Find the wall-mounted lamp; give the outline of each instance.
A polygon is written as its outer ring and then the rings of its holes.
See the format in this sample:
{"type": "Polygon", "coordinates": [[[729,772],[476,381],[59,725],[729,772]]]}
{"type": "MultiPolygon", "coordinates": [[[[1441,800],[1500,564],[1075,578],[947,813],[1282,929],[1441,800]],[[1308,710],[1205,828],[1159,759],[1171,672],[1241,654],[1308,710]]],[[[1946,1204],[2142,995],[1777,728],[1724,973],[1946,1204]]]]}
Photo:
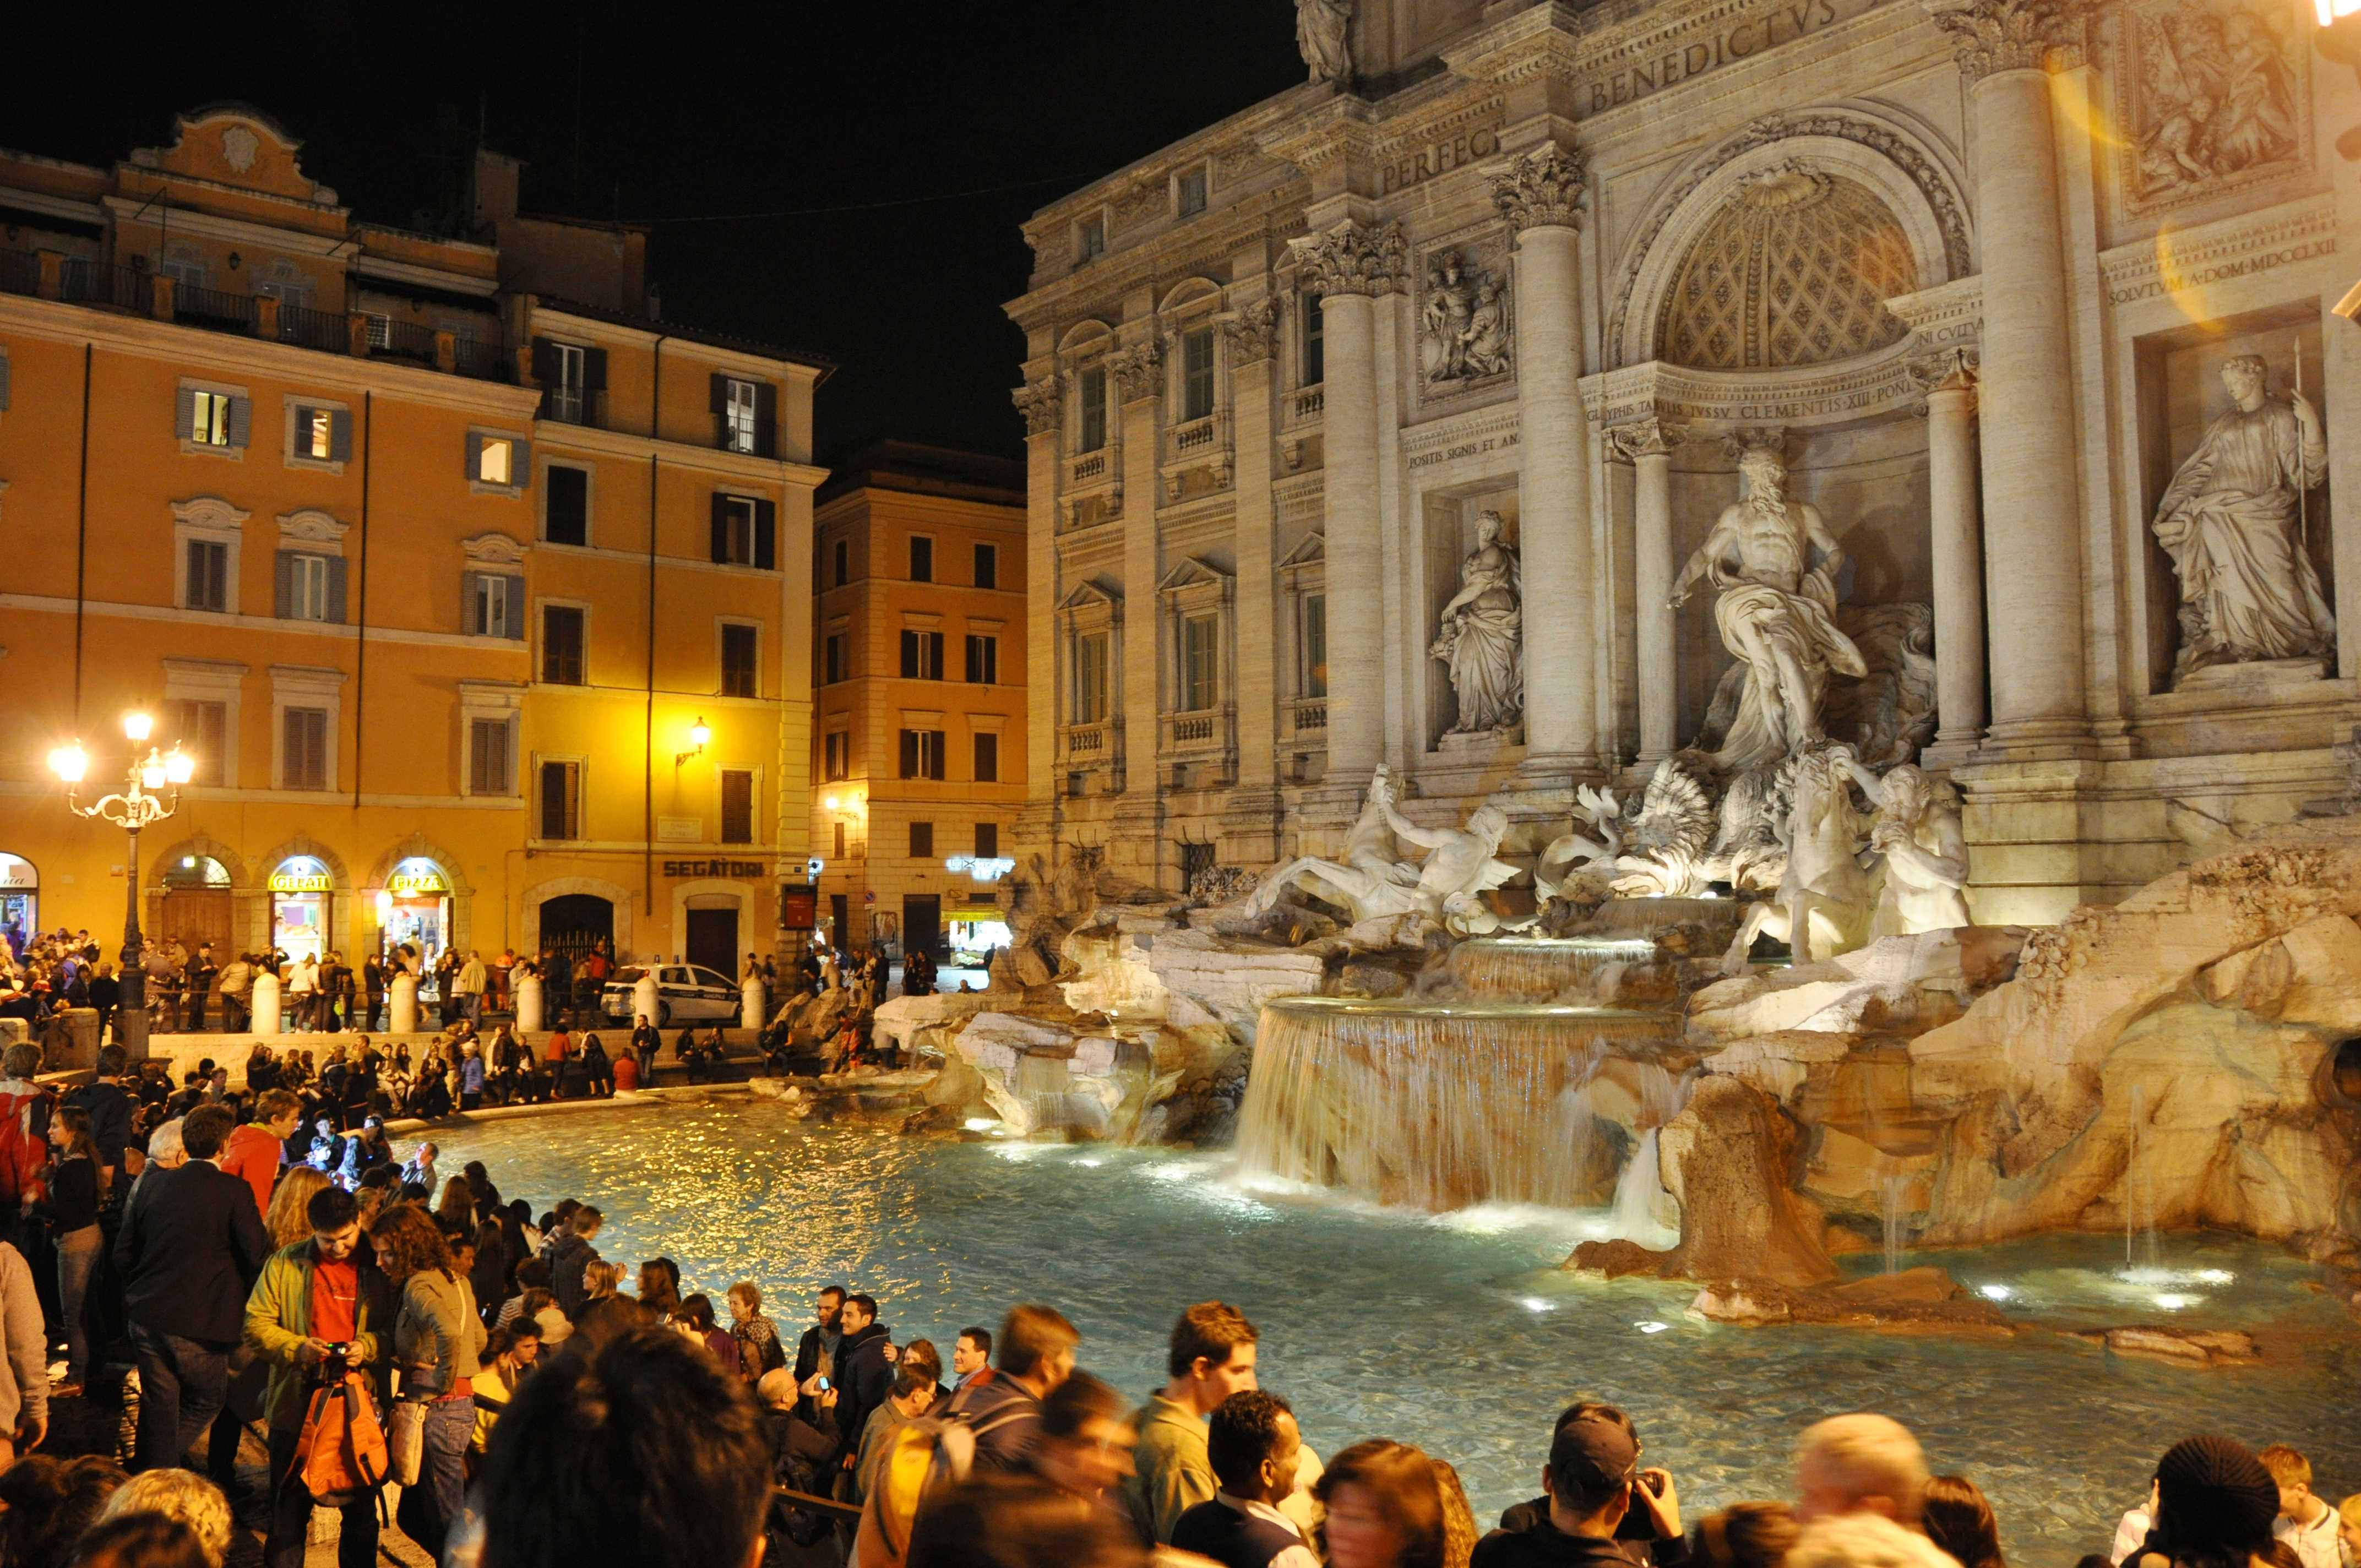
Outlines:
{"type": "Polygon", "coordinates": [[[711,738],[711,729],[701,716],[696,720],[689,732],[689,738],[694,745],[691,751],[675,753],[675,766],[678,767],[702,754],[711,738]]]}

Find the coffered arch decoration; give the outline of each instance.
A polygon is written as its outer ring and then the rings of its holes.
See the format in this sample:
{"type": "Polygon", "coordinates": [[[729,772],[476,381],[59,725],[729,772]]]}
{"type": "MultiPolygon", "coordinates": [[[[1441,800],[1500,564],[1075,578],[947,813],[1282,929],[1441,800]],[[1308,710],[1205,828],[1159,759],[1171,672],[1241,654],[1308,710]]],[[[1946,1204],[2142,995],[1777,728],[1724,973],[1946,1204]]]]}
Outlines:
{"type": "Polygon", "coordinates": [[[1831,109],[1763,117],[1691,163],[1671,181],[1625,250],[1607,337],[1613,364],[1620,367],[1662,358],[1707,369],[1729,370],[1828,363],[1885,347],[1905,334],[1876,302],[1949,282],[1971,271],[1971,240],[1961,178],[1951,157],[1912,130],[1861,111],[1831,109]]]}

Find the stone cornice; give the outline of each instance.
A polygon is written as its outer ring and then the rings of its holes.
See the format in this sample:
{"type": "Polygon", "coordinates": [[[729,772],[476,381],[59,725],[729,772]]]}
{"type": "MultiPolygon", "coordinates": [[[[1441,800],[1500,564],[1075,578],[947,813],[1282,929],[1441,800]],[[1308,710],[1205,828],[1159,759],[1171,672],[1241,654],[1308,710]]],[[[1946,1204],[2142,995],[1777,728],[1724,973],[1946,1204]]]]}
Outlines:
{"type": "Polygon", "coordinates": [[[1836,366],[1735,372],[1705,371],[1653,361],[1584,378],[1579,384],[1588,417],[1611,430],[1653,419],[1675,421],[1696,427],[1695,434],[1721,434],[1768,424],[1824,428],[1883,413],[1916,411],[1925,393],[1912,374],[1913,365],[1928,354],[1928,345],[1908,337],[1876,354],[1836,366]]]}
{"type": "Polygon", "coordinates": [[[1572,6],[1554,3],[1531,6],[1443,53],[1444,63],[1455,72],[1468,79],[1507,87],[1540,78],[1571,76],[1582,48],[1580,14],[1572,6]]]}
{"type": "Polygon", "coordinates": [[[1257,139],[1265,154],[1284,160],[1308,175],[1340,159],[1375,160],[1380,134],[1376,108],[1363,100],[1339,95],[1305,111],[1290,123],[1262,134],[1257,139]]]}
{"type": "Polygon", "coordinates": [[[2105,251],[2099,261],[2110,303],[2120,306],[2336,254],[2338,239],[2334,196],[2325,193],[2180,230],[2105,251]]]}
{"type": "Polygon", "coordinates": [[[1299,178],[1221,213],[1225,221],[1198,227],[1167,244],[1133,246],[1102,256],[1085,267],[1044,281],[1004,307],[1015,323],[1028,331],[1093,316],[1118,321],[1122,297],[1137,289],[1196,275],[1223,275],[1232,258],[1259,238],[1283,238],[1301,231],[1308,193],[1299,178]]]}

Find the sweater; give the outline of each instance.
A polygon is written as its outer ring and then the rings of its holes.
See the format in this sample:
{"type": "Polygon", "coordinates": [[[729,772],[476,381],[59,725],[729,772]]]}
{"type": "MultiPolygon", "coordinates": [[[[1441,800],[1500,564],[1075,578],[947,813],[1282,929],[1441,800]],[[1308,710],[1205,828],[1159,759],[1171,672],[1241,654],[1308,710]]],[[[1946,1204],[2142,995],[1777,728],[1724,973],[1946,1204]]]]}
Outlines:
{"type": "Polygon", "coordinates": [[[1160,1545],[1172,1543],[1174,1529],[1183,1513],[1213,1498],[1218,1486],[1208,1458],[1206,1419],[1159,1393],[1130,1419],[1138,1435],[1135,1453],[1136,1473],[1123,1484],[1124,1497],[1142,1537],[1160,1545]]]}
{"type": "Polygon", "coordinates": [[[435,1268],[424,1268],[411,1276],[403,1286],[394,1335],[395,1358],[403,1375],[403,1394],[447,1395],[455,1392],[460,1380],[473,1377],[479,1371],[478,1353],[488,1340],[466,1277],[453,1277],[435,1268]]]}

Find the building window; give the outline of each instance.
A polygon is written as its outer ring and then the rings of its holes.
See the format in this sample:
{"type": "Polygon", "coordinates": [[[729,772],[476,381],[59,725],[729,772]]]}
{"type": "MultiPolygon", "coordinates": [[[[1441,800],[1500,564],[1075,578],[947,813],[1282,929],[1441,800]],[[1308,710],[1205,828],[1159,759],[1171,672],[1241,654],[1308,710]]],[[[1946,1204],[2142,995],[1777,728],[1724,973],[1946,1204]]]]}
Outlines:
{"type": "Polygon", "coordinates": [[[997,546],[990,543],[979,543],[973,546],[974,568],[974,586],[979,588],[993,589],[997,588],[997,546]]]}
{"type": "Polygon", "coordinates": [[[471,575],[471,590],[468,609],[468,630],[475,635],[510,639],[522,637],[522,577],[510,575],[487,573],[471,575]]]}
{"type": "Polygon", "coordinates": [[[1301,297],[1302,343],[1300,385],[1307,387],[1322,384],[1324,379],[1324,313],[1318,296],[1308,293],[1301,297]]]}
{"type": "Polygon", "coordinates": [[[283,580],[283,599],[282,619],[318,621],[330,620],[330,560],[323,556],[281,551],[279,559],[283,580]]]}
{"type": "Polygon", "coordinates": [[[1212,615],[1184,617],[1180,622],[1181,681],[1180,711],[1193,712],[1213,708],[1218,701],[1218,616],[1212,615]]]}
{"type": "Polygon", "coordinates": [[[913,821],[909,825],[909,852],[911,859],[928,860],[934,856],[934,831],[932,822],[913,821]]]}
{"type": "Polygon", "coordinates": [[[972,635],[966,636],[966,680],[971,684],[997,685],[997,637],[991,635],[972,635]]]}
{"type": "Polygon", "coordinates": [[[905,729],[899,731],[900,773],[901,778],[940,780],[945,778],[945,734],[939,730],[905,729]]]}
{"type": "Polygon", "coordinates": [[[973,735],[973,777],[976,782],[998,782],[998,734],[984,732],[973,735]]]}
{"type": "Polygon", "coordinates": [[[579,546],[588,544],[589,474],[586,469],[552,464],[547,472],[544,537],[550,543],[579,546]]]}
{"type": "Polygon", "coordinates": [[[833,544],[833,586],[841,587],[850,582],[849,541],[840,538],[833,544]]]}
{"type": "Polygon", "coordinates": [[[720,773],[720,841],[725,844],[750,844],[753,842],[753,796],[754,773],[750,770],[723,769],[720,773]]]}
{"type": "Polygon", "coordinates": [[[1325,602],[1323,595],[1306,595],[1301,601],[1302,652],[1304,672],[1303,695],[1312,697],[1325,696],[1328,689],[1325,640],[1325,602]]]}
{"type": "Polygon", "coordinates": [[[749,498],[722,495],[715,498],[710,559],[716,564],[752,565],[754,562],[754,539],[756,521],[756,502],[749,498]]]}
{"type": "Polygon", "coordinates": [[[974,854],[977,859],[998,859],[998,824],[991,822],[980,822],[974,825],[974,854]]]}
{"type": "Polygon", "coordinates": [[[1107,377],[1104,366],[1083,369],[1077,378],[1079,414],[1078,450],[1083,453],[1095,452],[1105,447],[1107,433],[1106,408],[1107,400],[1107,377]]]}
{"type": "Polygon", "coordinates": [[[225,612],[227,600],[229,546],[224,542],[190,539],[186,544],[187,565],[184,609],[225,612]]]}
{"type": "Polygon", "coordinates": [[[1217,846],[1210,842],[1184,842],[1180,844],[1182,886],[1194,887],[1198,878],[1215,870],[1217,846]]]}
{"type": "Polygon", "coordinates": [[[1078,225],[1076,250],[1079,262],[1086,262],[1104,253],[1106,247],[1104,215],[1082,219],[1078,225]]]}
{"type": "Polygon", "coordinates": [[[469,722],[469,793],[474,795],[504,796],[512,794],[514,724],[510,718],[477,718],[469,722]]]}
{"type": "Polygon", "coordinates": [[[827,733],[824,739],[823,779],[827,782],[840,782],[848,778],[850,771],[850,731],[837,730],[827,733]]]}
{"type": "Polygon", "coordinates": [[[758,646],[759,637],[758,628],[741,623],[724,623],[721,628],[721,695],[738,697],[754,697],[759,696],[758,646]]]}
{"type": "Polygon", "coordinates": [[[543,378],[547,388],[548,417],[566,422],[579,424],[586,422],[588,354],[580,345],[548,343],[547,375],[543,378]]]}
{"type": "Polygon", "coordinates": [[[226,703],[181,698],[176,704],[177,730],[184,751],[193,756],[195,767],[192,783],[215,785],[223,782],[228,738],[226,730],[226,703]]]}
{"type": "Polygon", "coordinates": [[[839,632],[827,634],[824,639],[823,684],[838,684],[849,678],[848,642],[847,634],[839,632]]]}
{"type": "Polygon", "coordinates": [[[846,824],[840,820],[833,823],[832,850],[833,857],[840,861],[847,857],[847,830],[846,824]]]}
{"type": "Polygon", "coordinates": [[[299,404],[293,411],[292,454],[308,461],[341,462],[349,458],[349,414],[339,411],[299,404]]]}
{"type": "Polygon", "coordinates": [[[577,685],[585,684],[586,611],[577,607],[548,605],[544,607],[542,676],[544,683],[577,685]]]}
{"type": "Polygon", "coordinates": [[[1201,167],[1181,172],[1177,181],[1178,215],[1184,218],[1204,212],[1208,204],[1206,170],[1201,167]]]}
{"type": "Polygon", "coordinates": [[[728,451],[751,454],[755,451],[757,425],[757,388],[753,381],[725,378],[723,418],[724,445],[728,451]]]}
{"type": "Polygon", "coordinates": [[[930,584],[933,580],[933,539],[924,536],[912,536],[909,541],[909,581],[930,584]]]}
{"type": "Polygon", "coordinates": [[[289,707],[282,710],[282,789],[300,791],[324,791],[328,786],[328,710],[320,708],[289,707]]]}
{"type": "Polygon", "coordinates": [[[184,434],[195,444],[226,448],[232,445],[232,411],[235,400],[228,394],[207,391],[197,391],[192,394],[192,418],[184,434]]]}
{"type": "Polygon", "coordinates": [[[1108,637],[1103,632],[1081,636],[1076,640],[1073,722],[1079,724],[1096,724],[1104,718],[1107,700],[1108,665],[1108,637]]]}
{"type": "Polygon", "coordinates": [[[544,839],[571,840],[579,837],[580,762],[544,761],[539,766],[538,815],[539,836],[544,839]]]}
{"type": "Polygon", "coordinates": [[[906,679],[939,680],[943,678],[944,635],[938,631],[921,631],[906,630],[901,632],[901,674],[906,679]]]}
{"type": "Polygon", "coordinates": [[[1184,422],[1210,417],[1214,410],[1214,334],[1211,327],[1181,333],[1181,418],[1184,422]]]}

